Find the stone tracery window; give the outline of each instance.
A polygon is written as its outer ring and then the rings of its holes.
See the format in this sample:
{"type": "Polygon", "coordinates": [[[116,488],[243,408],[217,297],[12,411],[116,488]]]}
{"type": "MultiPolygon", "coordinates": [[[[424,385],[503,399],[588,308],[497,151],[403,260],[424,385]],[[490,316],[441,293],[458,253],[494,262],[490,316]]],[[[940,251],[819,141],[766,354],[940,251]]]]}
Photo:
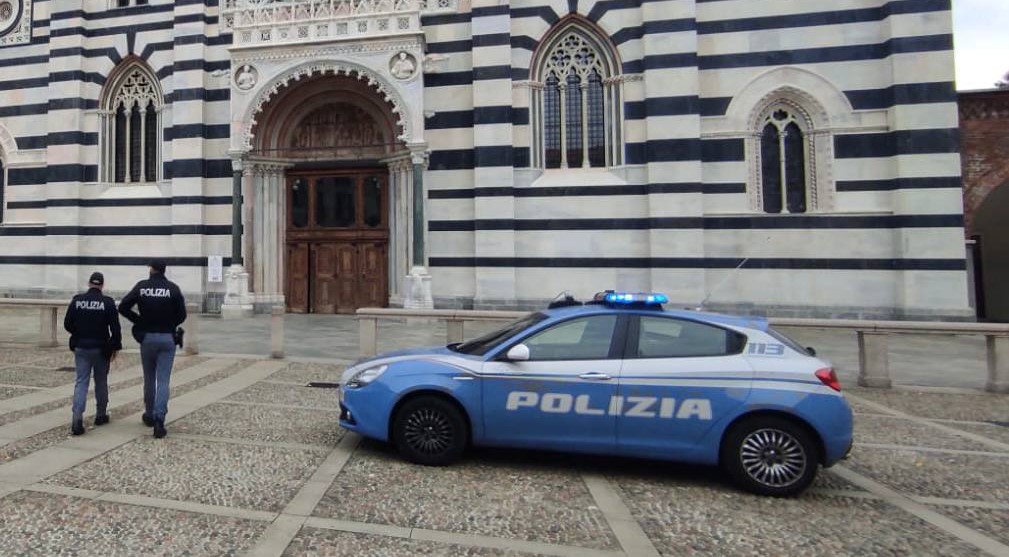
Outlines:
{"type": "Polygon", "coordinates": [[[779,107],[768,115],[761,131],[761,174],[763,210],[768,213],[780,213],[784,210],[789,213],[803,213],[807,211],[808,167],[808,157],[803,127],[793,112],[783,107],[779,107]]]}
{"type": "Polygon", "coordinates": [[[149,70],[141,64],[134,62],[122,72],[107,91],[102,113],[102,176],[105,181],[120,183],[151,183],[159,180],[162,96],[157,80],[149,70]]]}
{"type": "Polygon", "coordinates": [[[829,187],[831,161],[831,131],[816,101],[799,92],[787,90],[778,94],[772,94],[754,113],[750,135],[751,177],[754,188],[751,192],[752,208],[770,214],[797,214],[828,211],[831,205],[829,187]]]}
{"type": "Polygon", "coordinates": [[[589,29],[577,23],[566,23],[560,32],[554,34],[554,38],[545,44],[535,68],[531,105],[533,133],[533,166],[547,168],[577,168],[604,167],[622,164],[622,138],[619,114],[621,98],[620,81],[615,74],[617,65],[610,48],[589,29]]]}

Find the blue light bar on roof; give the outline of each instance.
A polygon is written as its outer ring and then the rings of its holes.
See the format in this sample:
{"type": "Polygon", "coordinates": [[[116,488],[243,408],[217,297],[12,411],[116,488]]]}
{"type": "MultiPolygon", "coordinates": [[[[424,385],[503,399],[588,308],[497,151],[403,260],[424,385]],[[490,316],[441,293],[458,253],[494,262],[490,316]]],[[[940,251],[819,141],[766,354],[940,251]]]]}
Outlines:
{"type": "Polygon", "coordinates": [[[606,303],[617,304],[633,304],[660,305],[668,303],[668,297],[660,293],[636,293],[610,292],[606,294],[604,299],[606,303]]]}

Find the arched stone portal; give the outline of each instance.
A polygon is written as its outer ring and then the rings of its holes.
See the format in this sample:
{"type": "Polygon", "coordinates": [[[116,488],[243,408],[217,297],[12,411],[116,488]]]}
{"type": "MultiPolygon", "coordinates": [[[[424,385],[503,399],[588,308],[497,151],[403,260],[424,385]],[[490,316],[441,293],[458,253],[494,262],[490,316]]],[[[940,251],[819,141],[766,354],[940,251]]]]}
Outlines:
{"type": "Polygon", "coordinates": [[[303,313],[351,313],[358,308],[402,302],[412,254],[413,185],[418,147],[404,141],[409,126],[404,124],[402,109],[371,80],[361,79],[362,74],[318,73],[276,83],[254,103],[241,159],[245,203],[243,251],[254,305],[262,307],[285,304],[289,311],[303,313]]]}

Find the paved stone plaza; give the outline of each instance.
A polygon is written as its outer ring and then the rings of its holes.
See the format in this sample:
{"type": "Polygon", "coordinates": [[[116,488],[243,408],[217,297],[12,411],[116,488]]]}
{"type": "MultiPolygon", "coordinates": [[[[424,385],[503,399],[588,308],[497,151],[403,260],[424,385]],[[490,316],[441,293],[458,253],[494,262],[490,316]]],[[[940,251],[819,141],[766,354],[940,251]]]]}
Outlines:
{"type": "MultiPolygon", "coordinates": [[[[179,358],[174,376],[168,438],[158,441],[140,424],[141,384],[137,353],[123,353],[110,377],[112,424],[95,429],[80,438],[67,435],[72,376],[70,352],[5,344],[0,352],[0,555],[560,555],[564,556],[733,555],[1009,555],[1009,398],[963,390],[927,388],[878,391],[847,388],[856,413],[856,447],[848,460],[821,475],[812,489],[798,499],[778,500],[747,495],[731,487],[717,470],[652,462],[480,449],[456,467],[429,468],[406,464],[387,447],[338,430],[335,390],[305,387],[307,381],[335,381],[346,360],[328,363],[203,355],[179,358]]],[[[413,333],[396,335],[394,344],[410,344],[441,333],[436,327],[415,327],[413,333]]]]}

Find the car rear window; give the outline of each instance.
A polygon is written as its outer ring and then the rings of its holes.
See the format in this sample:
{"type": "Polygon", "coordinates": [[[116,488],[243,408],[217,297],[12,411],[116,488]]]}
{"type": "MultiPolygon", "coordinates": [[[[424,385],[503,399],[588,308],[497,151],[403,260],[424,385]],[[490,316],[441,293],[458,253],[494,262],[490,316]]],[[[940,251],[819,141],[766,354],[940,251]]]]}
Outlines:
{"type": "Polygon", "coordinates": [[[711,357],[738,354],[746,343],[746,337],[734,331],[707,324],[693,321],[670,318],[650,317],[642,316],[639,321],[637,345],[631,357],[642,358],[711,357]]]}
{"type": "Polygon", "coordinates": [[[771,327],[767,327],[767,333],[791,349],[803,355],[808,355],[808,350],[800,344],[786,335],[771,327]]]}

